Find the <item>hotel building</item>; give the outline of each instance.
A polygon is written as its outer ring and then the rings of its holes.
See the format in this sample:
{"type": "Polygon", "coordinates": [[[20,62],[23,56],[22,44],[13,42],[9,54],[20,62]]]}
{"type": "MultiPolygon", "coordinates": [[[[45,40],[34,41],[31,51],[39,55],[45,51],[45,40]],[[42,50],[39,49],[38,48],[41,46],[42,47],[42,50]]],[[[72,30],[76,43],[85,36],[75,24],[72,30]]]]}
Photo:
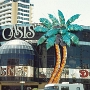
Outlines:
{"type": "Polygon", "coordinates": [[[2,2],[0,2],[0,26],[2,26],[14,24],[27,24],[32,23],[32,17],[33,11],[32,10],[34,5],[32,4],[30,4],[30,0],[5,0],[2,2]]]}

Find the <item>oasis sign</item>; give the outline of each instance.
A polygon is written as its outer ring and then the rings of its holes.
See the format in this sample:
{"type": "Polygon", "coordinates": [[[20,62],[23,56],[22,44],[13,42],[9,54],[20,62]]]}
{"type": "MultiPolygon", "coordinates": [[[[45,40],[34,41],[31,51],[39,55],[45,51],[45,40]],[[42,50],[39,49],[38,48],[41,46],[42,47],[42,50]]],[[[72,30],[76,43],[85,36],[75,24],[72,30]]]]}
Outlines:
{"type": "MultiPolygon", "coordinates": [[[[4,28],[3,29],[1,33],[2,33],[2,38],[5,40],[9,40],[18,38],[23,39],[30,39],[34,38],[35,34],[34,30],[33,29],[34,26],[32,25],[27,25],[29,26],[25,25],[27,26],[23,25],[25,26],[15,25],[11,25],[13,26],[8,26],[4,28]]],[[[2,28],[1,27],[1,29],[2,29],[2,28]]]]}

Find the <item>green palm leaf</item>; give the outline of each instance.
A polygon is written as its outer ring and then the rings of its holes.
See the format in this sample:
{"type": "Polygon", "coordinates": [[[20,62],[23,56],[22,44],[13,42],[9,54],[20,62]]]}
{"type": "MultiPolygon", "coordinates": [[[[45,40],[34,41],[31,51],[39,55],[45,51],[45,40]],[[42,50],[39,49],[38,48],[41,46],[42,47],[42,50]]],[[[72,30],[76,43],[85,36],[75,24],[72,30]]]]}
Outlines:
{"type": "Polygon", "coordinates": [[[74,24],[70,25],[67,27],[68,32],[69,31],[82,31],[83,29],[80,25],[74,24]]]}
{"type": "Polygon", "coordinates": [[[52,23],[53,27],[59,25],[59,23],[58,19],[55,18],[52,14],[48,14],[50,19],[52,20],[52,23]]]}
{"type": "Polygon", "coordinates": [[[39,45],[43,43],[44,43],[47,38],[46,38],[44,34],[38,41],[37,45],[39,45]]]}
{"type": "Polygon", "coordinates": [[[79,18],[80,14],[75,14],[77,15],[73,15],[70,19],[67,20],[66,25],[69,26],[70,24],[71,23],[75,21],[75,20],[79,18]]]}
{"type": "Polygon", "coordinates": [[[48,30],[49,29],[41,26],[38,26],[34,28],[34,31],[37,32],[47,32],[48,30]]]}
{"type": "Polygon", "coordinates": [[[42,24],[46,27],[50,29],[52,26],[51,22],[47,19],[45,18],[40,18],[40,22],[42,22],[42,24]]]}
{"type": "Polygon", "coordinates": [[[56,36],[52,36],[54,37],[50,37],[45,41],[47,42],[46,46],[47,50],[51,47],[54,46],[55,40],[56,40],[56,36]]]}
{"type": "Polygon", "coordinates": [[[65,24],[65,19],[63,13],[59,10],[58,9],[58,14],[61,25],[62,26],[66,25],[65,24]]]}
{"type": "Polygon", "coordinates": [[[77,45],[78,45],[79,41],[79,39],[76,35],[72,33],[68,33],[68,35],[69,35],[72,42],[73,43],[77,45]]]}
{"type": "Polygon", "coordinates": [[[79,42],[79,38],[75,35],[72,33],[69,32],[72,31],[82,31],[83,30],[82,27],[76,24],[72,24],[71,26],[72,21],[73,22],[77,19],[79,18],[80,14],[73,15],[70,19],[69,18],[65,24],[65,19],[63,13],[59,10],[58,9],[59,22],[57,18],[56,20],[56,16],[55,18],[52,14],[48,14],[50,19],[51,19],[52,22],[51,23],[48,19],[44,18],[40,18],[40,23],[41,21],[43,26],[38,26],[33,29],[37,32],[44,32],[45,34],[39,39],[37,45],[38,43],[38,45],[43,43],[46,42],[46,46],[47,50],[55,44],[56,36],[58,34],[60,34],[61,37],[59,38],[63,39],[60,41],[65,42],[69,47],[71,43],[71,42],[75,44],[78,44],[79,42]]]}
{"type": "Polygon", "coordinates": [[[62,35],[62,38],[65,43],[66,43],[69,47],[71,43],[70,39],[70,37],[67,32],[65,35],[62,35]]]}
{"type": "Polygon", "coordinates": [[[65,29],[61,29],[63,30],[59,30],[59,33],[62,35],[66,33],[68,31],[65,29]]]}
{"type": "Polygon", "coordinates": [[[58,32],[59,30],[52,29],[50,30],[45,34],[47,36],[45,37],[50,37],[54,35],[58,34],[58,32]]]}

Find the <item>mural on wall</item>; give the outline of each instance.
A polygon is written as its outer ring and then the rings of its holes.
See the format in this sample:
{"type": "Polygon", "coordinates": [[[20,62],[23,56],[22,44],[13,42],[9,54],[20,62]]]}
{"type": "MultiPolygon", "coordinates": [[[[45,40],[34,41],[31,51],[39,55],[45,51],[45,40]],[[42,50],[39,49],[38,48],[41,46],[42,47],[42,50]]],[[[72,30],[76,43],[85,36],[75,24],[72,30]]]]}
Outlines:
{"type": "Polygon", "coordinates": [[[33,77],[34,76],[33,73],[33,67],[29,66],[0,66],[0,76],[18,76],[29,77],[33,77]]]}
{"type": "MultiPolygon", "coordinates": [[[[90,69],[74,69],[68,68],[64,68],[64,70],[62,72],[61,78],[71,78],[84,79],[89,79],[90,77],[90,69]]],[[[39,78],[50,78],[51,77],[51,73],[52,73],[54,68],[40,68],[39,71],[39,78]]]]}
{"type": "MultiPolygon", "coordinates": [[[[28,77],[33,77],[34,76],[33,72],[34,74],[34,70],[33,67],[29,66],[0,66],[0,77],[5,76],[17,76],[15,77],[19,76],[28,77]]],[[[61,78],[70,78],[85,79],[89,79],[90,77],[90,69],[78,69],[64,68],[63,72],[62,73],[61,78]]],[[[54,68],[39,68],[39,78],[50,78],[51,77],[51,73],[52,73],[54,68]]]]}

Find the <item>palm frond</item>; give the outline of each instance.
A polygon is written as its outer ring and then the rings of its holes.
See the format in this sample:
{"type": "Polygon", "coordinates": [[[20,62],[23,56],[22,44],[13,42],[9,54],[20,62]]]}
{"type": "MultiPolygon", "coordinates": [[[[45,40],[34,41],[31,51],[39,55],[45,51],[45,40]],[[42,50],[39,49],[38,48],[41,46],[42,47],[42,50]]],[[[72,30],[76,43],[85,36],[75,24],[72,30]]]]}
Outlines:
{"type": "Polygon", "coordinates": [[[79,39],[76,35],[72,33],[68,33],[68,35],[69,35],[72,42],[73,43],[77,45],[78,45],[79,41],[79,39]]]}
{"type": "Polygon", "coordinates": [[[67,27],[68,32],[69,31],[82,31],[83,29],[80,25],[74,24],[70,25],[67,27]]]}
{"type": "Polygon", "coordinates": [[[66,25],[69,26],[70,24],[71,23],[75,21],[75,20],[79,18],[80,14],[75,14],[77,15],[73,15],[70,19],[67,20],[66,25]]]}
{"type": "Polygon", "coordinates": [[[63,30],[59,30],[59,33],[62,35],[66,33],[68,31],[65,29],[61,29],[63,30]]]}
{"type": "Polygon", "coordinates": [[[50,37],[54,35],[58,34],[59,29],[58,31],[57,29],[55,30],[56,29],[53,29],[49,30],[46,34],[45,33],[46,37],[50,37]]]}
{"type": "Polygon", "coordinates": [[[52,14],[48,14],[50,19],[51,19],[53,27],[59,25],[59,23],[58,19],[55,18],[52,14]]]}
{"type": "Polygon", "coordinates": [[[42,24],[46,27],[50,29],[52,26],[51,22],[47,19],[45,18],[41,18],[39,19],[42,24]]]}
{"type": "Polygon", "coordinates": [[[69,47],[71,43],[70,39],[70,37],[67,32],[65,35],[62,35],[62,39],[69,47]]]}
{"type": "Polygon", "coordinates": [[[37,32],[47,32],[48,30],[49,29],[42,26],[38,26],[34,28],[34,31],[37,32]]]}
{"type": "Polygon", "coordinates": [[[41,37],[38,41],[37,45],[39,45],[43,43],[44,43],[47,38],[46,39],[45,35],[41,36],[41,37]]]}
{"type": "Polygon", "coordinates": [[[65,19],[63,13],[59,10],[58,9],[58,14],[60,22],[60,25],[63,26],[65,25],[65,19]]]}
{"type": "Polygon", "coordinates": [[[53,46],[54,46],[56,38],[56,36],[52,36],[54,37],[49,37],[46,41],[46,46],[47,50],[53,46]]]}

